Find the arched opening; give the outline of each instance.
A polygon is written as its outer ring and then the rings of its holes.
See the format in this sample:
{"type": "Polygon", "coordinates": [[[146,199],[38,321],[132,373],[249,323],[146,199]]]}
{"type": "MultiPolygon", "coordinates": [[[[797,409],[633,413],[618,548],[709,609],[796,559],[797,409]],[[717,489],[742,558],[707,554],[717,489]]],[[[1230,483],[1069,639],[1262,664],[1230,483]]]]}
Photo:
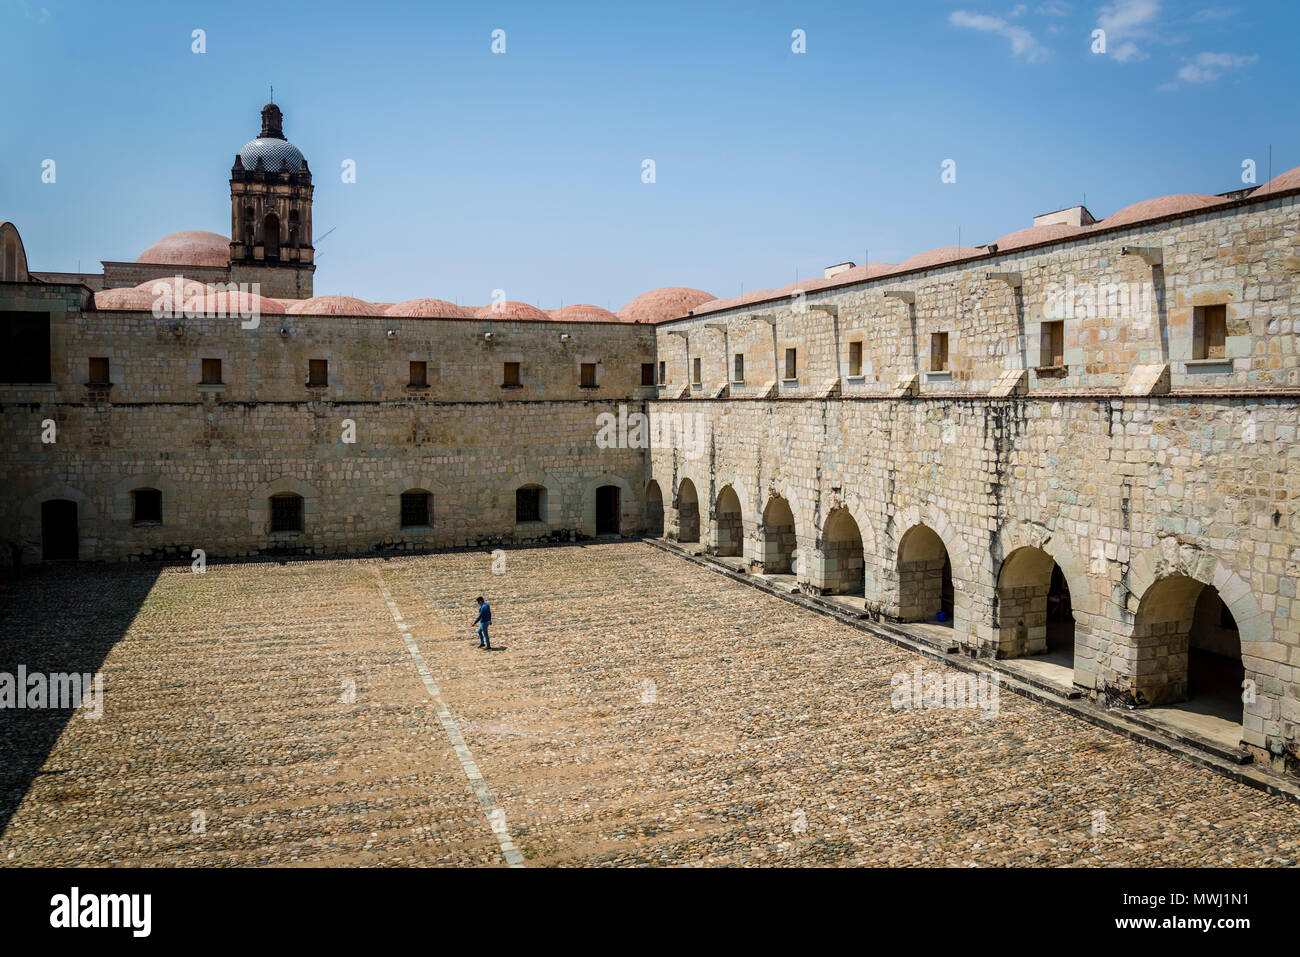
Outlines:
{"type": "Polygon", "coordinates": [[[1053,662],[1073,669],[1075,626],[1069,589],[1061,569],[1050,555],[1037,547],[1022,547],[1012,552],[1001,565],[996,591],[1000,657],[1044,655],[1053,662]]]}
{"type": "Polygon", "coordinates": [[[620,488],[615,485],[602,485],[596,489],[596,535],[619,535],[621,531],[621,501],[620,488]]]}
{"type": "Polygon", "coordinates": [[[954,594],[950,562],[946,547],[938,534],[927,526],[917,525],[908,530],[900,540],[898,559],[899,593],[899,619],[906,622],[930,622],[951,625],[953,620],[954,594]]]}
{"type": "Polygon", "coordinates": [[[655,537],[662,537],[664,529],[664,512],[662,492],[657,482],[652,480],[647,487],[646,494],[646,515],[645,520],[646,534],[655,537]]]}
{"type": "Polygon", "coordinates": [[[244,240],[249,248],[251,255],[251,250],[256,241],[255,228],[255,222],[256,214],[253,206],[249,206],[244,209],[243,224],[244,240]]]}
{"type": "Polygon", "coordinates": [[[423,489],[412,489],[401,493],[399,521],[401,528],[422,528],[433,527],[433,498],[431,493],[423,489]]]}
{"type": "Polygon", "coordinates": [[[76,501],[62,499],[54,499],[43,502],[41,506],[42,546],[42,556],[45,561],[75,561],[78,557],[79,540],[78,535],[78,506],[76,501]]]}
{"type": "Polygon", "coordinates": [[[1178,704],[1178,709],[1240,725],[1243,717],[1243,683],[1245,676],[1240,637],[1236,621],[1215,587],[1177,573],[1153,584],[1141,600],[1134,624],[1133,637],[1141,672],[1134,677],[1139,703],[1178,704]]]}
{"type": "Polygon", "coordinates": [[[763,574],[792,574],[794,569],[793,558],[797,542],[794,517],[787,499],[775,495],[765,507],[758,531],[759,553],[758,559],[763,574]]]}
{"type": "Polygon", "coordinates": [[[823,589],[826,594],[862,595],[864,591],[864,567],[863,542],[858,524],[846,508],[840,508],[831,512],[823,526],[822,541],[823,569],[823,589]]]}
{"type": "Polygon", "coordinates": [[[288,246],[295,249],[299,246],[300,228],[300,218],[297,210],[291,210],[289,214],[288,246]]]}
{"type": "Polygon", "coordinates": [[[529,484],[519,487],[516,491],[516,524],[540,523],[546,521],[546,490],[544,486],[533,484],[529,484]]]}
{"type": "Polygon", "coordinates": [[[270,522],[270,530],[271,534],[282,533],[301,533],[303,529],[303,496],[290,492],[283,492],[271,496],[269,500],[270,522]]]}
{"type": "Polygon", "coordinates": [[[734,488],[729,485],[723,488],[718,496],[715,508],[715,554],[722,557],[739,556],[743,555],[743,520],[740,500],[734,488]]]}
{"type": "Polygon", "coordinates": [[[278,259],[281,239],[279,216],[273,212],[268,212],[264,220],[264,229],[263,233],[265,249],[263,254],[267,260],[278,259]]]}
{"type": "Polygon", "coordinates": [[[4,272],[2,278],[6,281],[17,281],[17,246],[12,238],[6,238],[4,250],[4,272]]]}
{"type": "Polygon", "coordinates": [[[700,520],[697,490],[690,479],[681,479],[678,488],[678,541],[686,543],[698,542],[700,533],[700,520]]]}

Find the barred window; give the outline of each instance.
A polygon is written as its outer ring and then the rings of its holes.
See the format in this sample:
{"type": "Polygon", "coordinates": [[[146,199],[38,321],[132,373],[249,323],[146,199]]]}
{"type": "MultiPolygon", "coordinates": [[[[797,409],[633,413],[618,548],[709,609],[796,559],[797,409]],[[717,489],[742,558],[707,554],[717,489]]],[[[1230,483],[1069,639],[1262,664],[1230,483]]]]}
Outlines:
{"type": "Polygon", "coordinates": [[[303,528],[303,500],[301,496],[291,493],[283,493],[271,497],[270,501],[271,521],[271,529],[272,533],[285,532],[301,532],[303,528]]]}
{"type": "Polygon", "coordinates": [[[431,525],[431,495],[425,491],[416,491],[402,492],[400,506],[400,521],[402,527],[423,527],[431,525]]]}

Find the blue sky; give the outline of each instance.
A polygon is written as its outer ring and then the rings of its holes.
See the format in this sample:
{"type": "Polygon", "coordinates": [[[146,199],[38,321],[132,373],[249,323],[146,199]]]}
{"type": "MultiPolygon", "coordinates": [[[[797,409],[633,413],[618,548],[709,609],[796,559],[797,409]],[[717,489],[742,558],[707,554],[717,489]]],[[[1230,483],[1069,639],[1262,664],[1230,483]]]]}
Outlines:
{"type": "Polygon", "coordinates": [[[1240,189],[1242,160],[1255,159],[1263,183],[1271,144],[1274,174],[1300,164],[1295,98],[1300,85],[1300,5],[1291,0],[942,2],[698,4],[518,3],[64,3],[57,0],[0,0],[0,69],[8,112],[0,158],[0,217],[17,223],[35,270],[96,270],[99,259],[129,260],[165,233],[190,228],[229,233],[228,172],[240,145],[257,134],[270,83],[285,114],[285,133],[307,156],[315,180],[316,290],[387,302],[428,295],[481,305],[495,289],[545,308],[585,301],[615,309],[644,290],[663,285],[691,285],[721,296],[784,284],[843,260],[895,261],[940,245],[984,243],[1029,224],[1033,215],[1084,201],[1098,218],[1151,195],[1240,189]],[[41,183],[41,163],[56,160],[57,182],[41,183]],[[356,161],[357,183],[340,181],[345,159],[356,161]],[[194,29],[206,31],[206,53],[191,52],[194,29]],[[506,53],[490,51],[495,29],[505,30],[506,53]],[[655,161],[656,183],[641,182],[644,159],[655,161]],[[956,162],[957,182],[940,182],[946,159],[956,162]],[[1106,29],[1106,53],[1091,52],[1098,28],[1106,29]],[[792,52],[794,30],[806,35],[806,53],[792,52]]]}

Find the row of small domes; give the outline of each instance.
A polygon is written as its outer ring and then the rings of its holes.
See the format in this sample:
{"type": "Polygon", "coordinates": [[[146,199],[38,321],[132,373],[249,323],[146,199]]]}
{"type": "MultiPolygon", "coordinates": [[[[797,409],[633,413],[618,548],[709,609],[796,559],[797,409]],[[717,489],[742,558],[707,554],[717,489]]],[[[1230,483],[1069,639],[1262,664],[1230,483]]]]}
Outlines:
{"type": "MultiPolygon", "coordinates": [[[[422,318],[464,318],[655,323],[694,312],[710,312],[779,296],[798,289],[809,290],[936,266],[986,254],[988,247],[947,246],[917,254],[897,264],[869,263],[854,267],[829,278],[809,278],[775,289],[757,290],[736,298],[718,299],[701,290],[684,287],[665,287],[647,291],[614,313],[594,305],[582,304],[548,312],[523,302],[502,302],[482,307],[460,306],[441,299],[415,299],[393,304],[368,302],[344,296],[320,296],[305,300],[257,298],[263,314],[383,316],[422,318]]],[[[1044,225],[1014,231],[996,241],[997,251],[1007,251],[1103,229],[1132,224],[1225,203],[1225,198],[1202,194],[1176,194],[1137,202],[1090,226],[1044,225]]],[[[187,229],[164,237],[144,251],[136,262],[155,264],[225,267],[229,261],[229,238],[211,232],[187,229]]],[[[154,280],[133,288],[107,290],[96,294],[96,306],[105,309],[152,309],[154,280]]],[[[1252,192],[1252,196],[1300,188],[1300,166],[1277,176],[1252,192]]],[[[185,298],[208,293],[198,289],[185,298]]]]}

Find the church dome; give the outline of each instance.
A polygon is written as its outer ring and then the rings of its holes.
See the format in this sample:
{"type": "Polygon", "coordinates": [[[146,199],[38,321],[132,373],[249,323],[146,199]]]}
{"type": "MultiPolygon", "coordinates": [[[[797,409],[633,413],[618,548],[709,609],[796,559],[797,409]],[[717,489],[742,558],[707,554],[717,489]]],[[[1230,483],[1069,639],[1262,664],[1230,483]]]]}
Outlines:
{"type": "Polygon", "coordinates": [[[645,292],[628,302],[617,314],[620,319],[627,322],[655,323],[684,315],[694,308],[714,299],[712,295],[697,289],[685,287],[663,287],[645,292]]]}
{"type": "Polygon", "coordinates": [[[262,129],[258,136],[244,145],[239,152],[240,163],[246,170],[254,171],[260,159],[263,171],[299,173],[304,164],[304,158],[298,148],[284,138],[282,127],[282,113],[275,104],[267,104],[262,111],[262,129]]]}
{"type": "Polygon", "coordinates": [[[212,232],[197,230],[184,230],[167,235],[154,243],[141,253],[136,261],[142,263],[187,266],[226,266],[230,258],[230,238],[212,232]]]}

